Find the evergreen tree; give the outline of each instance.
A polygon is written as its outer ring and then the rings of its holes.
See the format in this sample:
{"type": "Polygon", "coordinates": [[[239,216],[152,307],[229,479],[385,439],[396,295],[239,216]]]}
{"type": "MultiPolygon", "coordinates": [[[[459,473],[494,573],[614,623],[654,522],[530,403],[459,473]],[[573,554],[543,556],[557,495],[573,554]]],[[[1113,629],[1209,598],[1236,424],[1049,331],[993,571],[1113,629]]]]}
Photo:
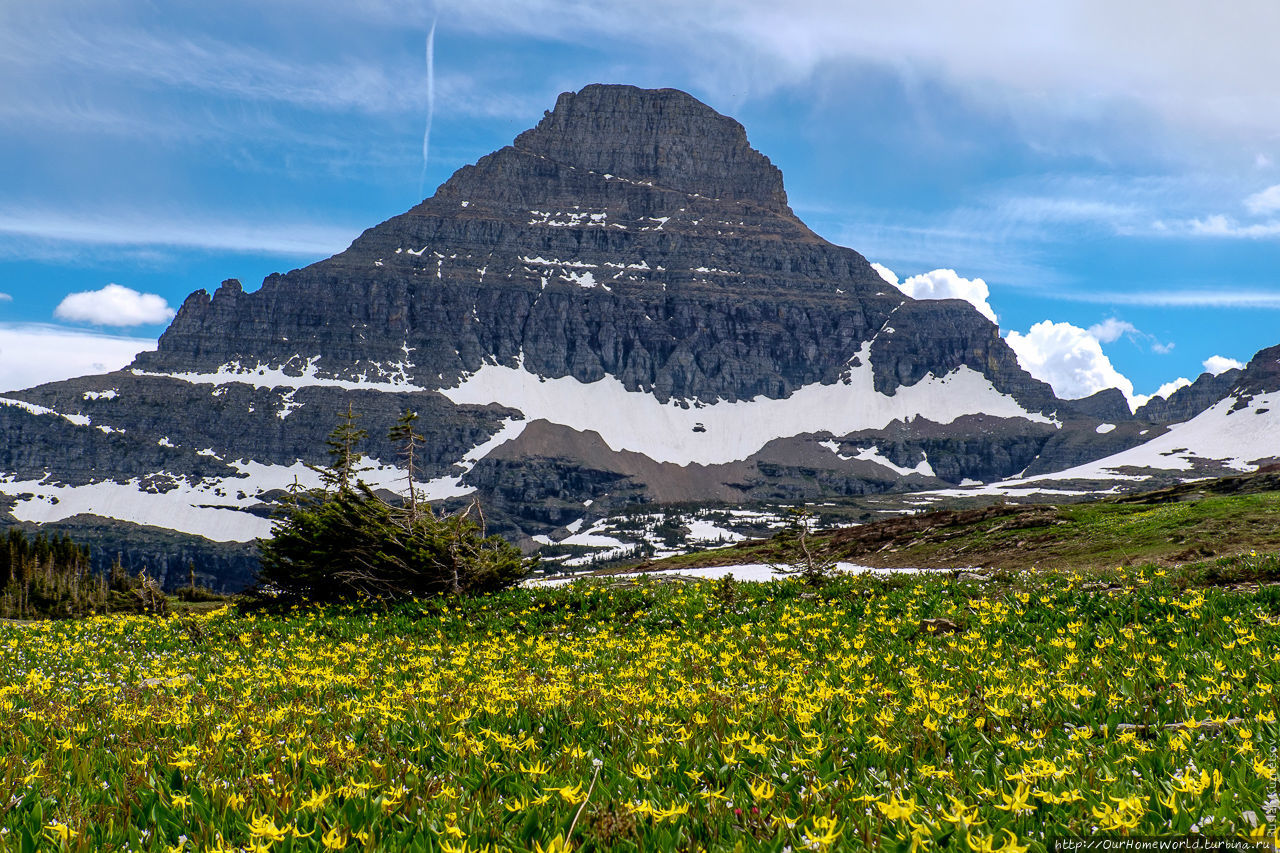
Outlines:
{"type": "Polygon", "coordinates": [[[425,438],[414,430],[414,423],[418,418],[417,413],[407,409],[389,432],[389,438],[400,445],[400,456],[405,460],[408,498],[408,508],[411,522],[417,520],[418,506],[414,480],[415,474],[415,449],[424,442],[425,438]]]}
{"type": "Polygon", "coordinates": [[[9,529],[5,540],[0,546],[0,618],[30,619],[48,617],[62,618],[78,616],[107,609],[108,593],[106,578],[91,572],[89,551],[71,540],[65,533],[38,534],[33,540],[17,527],[9,529]]]}
{"type": "MultiPolygon", "coordinates": [[[[442,517],[419,511],[411,474],[408,499],[400,505],[387,502],[359,479],[354,463],[363,431],[356,428],[350,407],[329,440],[331,466],[321,471],[324,488],[293,494],[277,520],[270,539],[259,540],[261,567],[256,592],[258,599],[279,604],[302,602],[333,602],[364,598],[388,600],[436,594],[456,594],[496,590],[516,583],[532,567],[517,548],[500,537],[487,535],[482,511],[474,502],[462,512],[442,517]]],[[[423,439],[413,431],[414,414],[406,411],[390,435],[401,446],[412,473],[414,447],[423,439]]]]}
{"type": "Polygon", "coordinates": [[[340,415],[341,420],[325,441],[331,461],[329,466],[313,468],[320,474],[325,486],[340,492],[350,490],[358,480],[359,474],[365,470],[359,463],[358,445],[367,437],[367,432],[358,426],[360,415],[354,412],[352,404],[349,403],[345,412],[340,415]]]}

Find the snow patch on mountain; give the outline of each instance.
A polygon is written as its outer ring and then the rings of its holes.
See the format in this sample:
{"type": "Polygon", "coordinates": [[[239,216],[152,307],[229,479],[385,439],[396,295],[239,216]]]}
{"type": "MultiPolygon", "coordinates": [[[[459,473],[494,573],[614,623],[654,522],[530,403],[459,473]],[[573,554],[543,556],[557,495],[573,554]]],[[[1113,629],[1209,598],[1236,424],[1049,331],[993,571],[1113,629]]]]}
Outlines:
{"type": "Polygon", "coordinates": [[[65,414],[46,407],[20,400],[0,396],[0,405],[15,407],[36,415],[43,415],[59,417],[77,426],[86,426],[90,424],[90,418],[81,414],[65,414]]]}
{"type": "Polygon", "coordinates": [[[542,419],[581,431],[595,431],[614,451],[632,450],[657,461],[679,464],[719,464],[746,459],[776,438],[823,432],[840,435],[922,417],[943,425],[969,414],[1022,418],[1043,423],[1056,423],[1042,414],[1025,410],[1012,397],[998,392],[986,377],[964,365],[941,377],[930,375],[913,386],[901,386],[890,396],[875,391],[871,361],[864,346],[851,362],[841,383],[804,385],[785,399],[758,397],[746,401],[706,403],[674,400],[663,403],[647,392],[629,391],[612,375],[588,384],[572,377],[544,378],[519,367],[486,364],[455,387],[440,390],[455,404],[499,404],[520,410],[528,421],[542,419]]]}
{"type": "Polygon", "coordinates": [[[873,445],[865,448],[857,448],[855,454],[851,456],[841,453],[839,443],[829,440],[818,443],[822,446],[830,450],[843,460],[849,461],[854,460],[869,461],[890,469],[903,476],[918,474],[933,477],[935,474],[925,455],[919,463],[910,468],[898,465],[882,455],[877,447],[873,445]]]}
{"type": "Polygon", "coordinates": [[[316,366],[319,356],[306,358],[299,374],[286,373],[284,367],[296,360],[303,361],[300,357],[292,358],[282,366],[271,366],[260,362],[251,366],[246,366],[237,361],[224,364],[212,373],[185,372],[179,373],[159,373],[133,369],[129,372],[137,376],[171,378],[195,384],[223,385],[234,383],[249,384],[256,388],[297,388],[322,386],[353,390],[373,390],[400,393],[423,391],[427,389],[409,382],[407,370],[414,365],[406,361],[374,365],[373,370],[366,370],[349,380],[318,376],[316,366]]]}
{"type": "Polygon", "coordinates": [[[1149,470],[1185,473],[1188,480],[1202,475],[1199,464],[1211,463],[1242,472],[1256,471],[1260,463],[1280,457],[1280,391],[1255,396],[1244,402],[1236,395],[1225,398],[1190,420],[1173,426],[1168,431],[1145,443],[1101,459],[1060,471],[965,488],[934,490],[920,494],[930,499],[963,496],[995,495],[1015,497],[1034,495],[1102,495],[1116,492],[1119,487],[1086,491],[1057,488],[1053,485],[1060,481],[1140,482],[1149,478],[1144,474],[1127,472],[1149,470]]]}
{"type": "Polygon", "coordinates": [[[1177,471],[1192,471],[1197,461],[1215,461],[1228,468],[1243,472],[1257,470],[1258,462],[1280,456],[1280,391],[1255,396],[1243,405],[1238,396],[1233,395],[1223,399],[1190,420],[1173,426],[1165,433],[1143,444],[1081,466],[1039,476],[1034,479],[1116,479],[1116,471],[1127,467],[1177,471]]]}
{"type": "Polygon", "coordinates": [[[215,541],[245,542],[269,534],[272,521],[242,510],[257,500],[222,497],[210,482],[194,487],[184,481],[165,493],[144,491],[137,477],[125,482],[103,481],[84,485],[72,486],[47,482],[47,478],[39,481],[6,480],[0,484],[0,491],[20,496],[12,512],[17,520],[35,523],[57,522],[81,514],[90,514],[139,524],[173,529],[202,536],[215,541]]]}
{"type": "MultiPolygon", "coordinates": [[[[272,520],[245,511],[261,502],[262,493],[293,488],[310,489],[321,487],[320,474],[300,461],[291,465],[271,464],[242,459],[232,462],[241,477],[207,478],[193,483],[179,475],[159,473],[169,481],[165,490],[149,490],[140,478],[72,485],[51,482],[48,477],[38,480],[0,479],[0,493],[18,497],[12,512],[17,520],[36,523],[61,521],[76,515],[89,514],[138,524],[167,528],[223,542],[246,542],[270,535],[272,520]]],[[[518,436],[526,423],[507,419],[496,434],[467,452],[455,468],[457,473],[415,483],[415,490],[420,500],[435,501],[471,494],[473,488],[460,483],[464,474],[495,447],[518,436]]],[[[373,488],[404,492],[407,488],[407,470],[363,456],[357,467],[363,470],[360,478],[373,488]]],[[[157,443],[172,447],[166,436],[157,443]]]]}

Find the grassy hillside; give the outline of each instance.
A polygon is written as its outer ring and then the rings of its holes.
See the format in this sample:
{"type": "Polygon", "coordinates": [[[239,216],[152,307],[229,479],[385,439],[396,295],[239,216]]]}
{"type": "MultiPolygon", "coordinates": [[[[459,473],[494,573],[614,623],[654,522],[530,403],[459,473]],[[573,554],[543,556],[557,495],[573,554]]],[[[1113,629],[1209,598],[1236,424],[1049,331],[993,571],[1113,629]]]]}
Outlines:
{"type": "MultiPolygon", "coordinates": [[[[1269,473],[1193,483],[1138,495],[1066,505],[995,505],[977,509],[933,511],[818,534],[812,541],[824,554],[850,562],[880,567],[909,567],[1082,570],[1156,563],[1170,567],[1210,557],[1280,550],[1280,475],[1269,473]]],[[[677,557],[647,565],[653,569],[769,562],[784,558],[773,540],[756,540],[733,547],[677,557]]]]}
{"type": "Polygon", "coordinates": [[[1050,836],[1104,832],[1275,836],[1280,660],[1280,587],[1183,589],[1161,568],[1112,572],[1105,583],[1057,573],[1011,574],[999,583],[952,582],[937,576],[845,577],[816,592],[796,584],[597,582],[552,589],[522,589],[465,601],[420,601],[393,611],[294,612],[274,617],[218,613],[165,620],[128,615],[0,628],[0,846],[10,850],[580,851],[922,849],[1044,851],[1050,836]]]}

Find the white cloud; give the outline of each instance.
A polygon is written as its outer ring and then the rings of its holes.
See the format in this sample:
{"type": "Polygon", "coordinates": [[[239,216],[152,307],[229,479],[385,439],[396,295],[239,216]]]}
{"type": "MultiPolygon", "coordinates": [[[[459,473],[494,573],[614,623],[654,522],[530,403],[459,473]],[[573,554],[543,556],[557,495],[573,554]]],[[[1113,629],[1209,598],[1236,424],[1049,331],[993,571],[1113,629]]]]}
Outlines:
{"type": "Polygon", "coordinates": [[[1179,389],[1188,386],[1192,384],[1190,380],[1184,377],[1180,377],[1160,386],[1148,399],[1158,397],[1166,399],[1179,389]]]}
{"type": "Polygon", "coordinates": [[[1246,224],[1242,224],[1231,218],[1221,214],[1214,214],[1201,219],[1193,219],[1180,227],[1176,222],[1171,230],[1168,223],[1161,223],[1167,233],[1183,233],[1195,236],[1251,239],[1259,239],[1280,236],[1280,221],[1272,221],[1246,224]]]}
{"type": "Polygon", "coordinates": [[[1245,207],[1252,213],[1256,215],[1263,215],[1280,211],[1280,185],[1274,185],[1249,196],[1244,200],[1245,207]]]}
{"type": "Polygon", "coordinates": [[[131,362],[137,353],[157,348],[155,339],[125,337],[101,334],[49,325],[29,324],[2,324],[0,328],[0,391],[11,391],[78,376],[98,374],[121,369],[131,362]]]}
{"type": "Polygon", "coordinates": [[[895,273],[882,265],[872,263],[873,268],[887,281],[912,298],[929,300],[956,298],[969,302],[982,314],[994,323],[998,323],[997,316],[988,301],[990,289],[982,278],[968,279],[959,276],[954,269],[936,269],[924,274],[916,275],[899,282],[895,273]]]}
{"type": "Polygon", "coordinates": [[[900,283],[897,275],[891,270],[885,266],[872,261],[871,266],[885,281],[897,287],[900,283]]]}
{"type": "Polygon", "coordinates": [[[1131,323],[1112,317],[1088,327],[1087,331],[1101,343],[1111,343],[1123,337],[1127,337],[1135,343],[1145,342],[1149,344],[1152,351],[1159,354],[1168,354],[1176,347],[1173,342],[1161,343],[1154,335],[1144,332],[1131,323]]]}
{"type": "Polygon", "coordinates": [[[1045,320],[1034,324],[1027,333],[1010,332],[1005,340],[1015,352],[1020,365],[1034,377],[1048,383],[1059,397],[1070,399],[1082,398],[1107,388],[1118,388],[1130,402],[1132,408],[1145,398],[1135,395],[1132,382],[1116,370],[1104,352],[1098,339],[1090,331],[1068,323],[1045,320]]]}
{"type": "Polygon", "coordinates": [[[1102,343],[1108,343],[1116,341],[1125,334],[1134,335],[1143,334],[1131,323],[1113,318],[1109,318],[1101,323],[1090,326],[1087,331],[1102,343]]]}
{"type": "Polygon", "coordinates": [[[1239,369],[1245,367],[1244,363],[1235,359],[1218,355],[1214,355],[1204,360],[1203,366],[1206,372],[1217,375],[1231,369],[1239,369]]]}
{"type": "Polygon", "coordinates": [[[806,82],[823,69],[867,62],[891,69],[909,69],[912,79],[942,79],[975,100],[1006,107],[1016,98],[1029,105],[1093,115],[1115,105],[1157,113],[1177,125],[1192,125],[1211,135],[1238,132],[1265,137],[1280,126],[1273,104],[1280,93],[1280,53],[1274,50],[1274,33],[1280,30],[1280,8],[1270,0],[1240,0],[1227,6],[1192,0],[1171,0],[1155,15],[1148,0],[1080,0],[1072,2],[1010,4],[1004,0],[977,0],[956,4],[919,0],[875,4],[830,0],[705,0],[701,3],[664,0],[622,6],[589,0],[437,0],[441,22],[492,37],[496,31],[593,45],[603,37],[625,37],[639,44],[669,44],[671,57],[684,56],[705,86],[739,98],[806,82]]]}
{"type": "Polygon", "coordinates": [[[130,288],[112,283],[98,290],[73,293],[65,297],[55,309],[54,316],[61,320],[107,326],[122,327],[163,323],[173,318],[175,312],[160,295],[144,294],[130,288]]]}
{"type": "Polygon", "coordinates": [[[1214,289],[1210,290],[1169,290],[1121,292],[1107,290],[1065,291],[1057,294],[1058,298],[1070,301],[1127,305],[1174,307],[1246,308],[1280,309],[1280,293],[1263,291],[1214,289]]]}
{"type": "Polygon", "coordinates": [[[416,109],[421,103],[421,77],[406,67],[390,69],[376,62],[328,56],[301,63],[267,50],[204,36],[116,26],[73,29],[61,26],[39,34],[12,29],[0,42],[9,61],[33,68],[52,65],[58,70],[77,69],[90,74],[137,80],[167,88],[227,95],[249,101],[282,102],[314,109],[371,113],[416,109]]]}
{"type": "Polygon", "coordinates": [[[0,302],[7,302],[12,301],[13,297],[7,293],[0,292],[0,302]]]}
{"type": "Polygon", "coordinates": [[[65,243],[136,246],[170,246],[213,250],[256,251],[288,256],[325,257],[345,249],[361,229],[302,223],[259,223],[232,221],[192,221],[159,213],[149,216],[125,215],[94,218],[79,217],[51,211],[0,210],[0,234],[12,240],[16,238],[65,243]]]}

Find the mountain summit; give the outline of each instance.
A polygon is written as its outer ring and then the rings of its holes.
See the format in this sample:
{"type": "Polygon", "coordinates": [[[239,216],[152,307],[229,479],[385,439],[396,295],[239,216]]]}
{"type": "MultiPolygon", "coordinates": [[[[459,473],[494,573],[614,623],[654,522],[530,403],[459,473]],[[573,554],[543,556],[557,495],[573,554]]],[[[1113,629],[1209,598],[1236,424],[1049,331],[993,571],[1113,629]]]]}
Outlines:
{"type": "MultiPolygon", "coordinates": [[[[1208,383],[1144,422],[1106,396],[1066,402],[1021,369],[994,325],[963,300],[916,301],[883,280],[862,255],[818,237],[789,209],[780,171],[749,145],[743,126],[681,91],[595,85],[562,96],[540,122],[505,147],[456,172],[431,198],[361,234],[343,253],[244,290],[234,279],[188,297],[154,352],[142,353],[128,370],[41,386],[0,399],[1,470],[12,516],[28,521],[109,519],[187,534],[183,560],[226,553],[204,541],[247,542],[268,532],[271,502],[324,458],[324,438],[348,404],[362,415],[375,484],[404,482],[385,432],[405,408],[417,410],[427,442],[417,470],[421,493],[437,501],[478,494],[498,527],[527,545],[561,539],[593,517],[633,506],[666,502],[779,503],[953,487],[1075,466],[1149,441],[1219,399],[1208,383]]],[[[131,540],[153,542],[131,559],[170,560],[172,534],[131,530],[131,540]]]]}
{"type": "Polygon", "coordinates": [[[750,204],[775,212],[790,215],[781,173],[764,155],[749,146],[743,125],[676,89],[646,90],[628,86],[591,85],[576,93],[564,92],[538,125],[515,138],[513,150],[628,180],[648,182],[661,189],[750,204]]]}
{"type": "Polygon", "coordinates": [[[563,95],[538,126],[451,177],[430,200],[363,233],[343,254],[286,275],[269,277],[258,292],[245,294],[236,282],[189,298],[154,353],[140,355],[136,368],[168,373],[260,364],[332,378],[401,377],[423,388],[448,387],[492,360],[547,378],[569,376],[586,383],[614,376],[628,390],[706,402],[785,397],[805,384],[835,382],[862,345],[874,342],[875,386],[881,393],[917,381],[931,368],[949,370],[964,364],[993,373],[998,387],[1040,410],[1056,405],[1047,387],[1022,373],[994,327],[963,302],[928,304],[924,326],[912,319],[922,309],[882,279],[859,253],[823,241],[789,211],[780,172],[748,144],[743,127],[681,91],[598,85],[563,95]],[[894,314],[893,333],[878,336],[894,314]]]}

